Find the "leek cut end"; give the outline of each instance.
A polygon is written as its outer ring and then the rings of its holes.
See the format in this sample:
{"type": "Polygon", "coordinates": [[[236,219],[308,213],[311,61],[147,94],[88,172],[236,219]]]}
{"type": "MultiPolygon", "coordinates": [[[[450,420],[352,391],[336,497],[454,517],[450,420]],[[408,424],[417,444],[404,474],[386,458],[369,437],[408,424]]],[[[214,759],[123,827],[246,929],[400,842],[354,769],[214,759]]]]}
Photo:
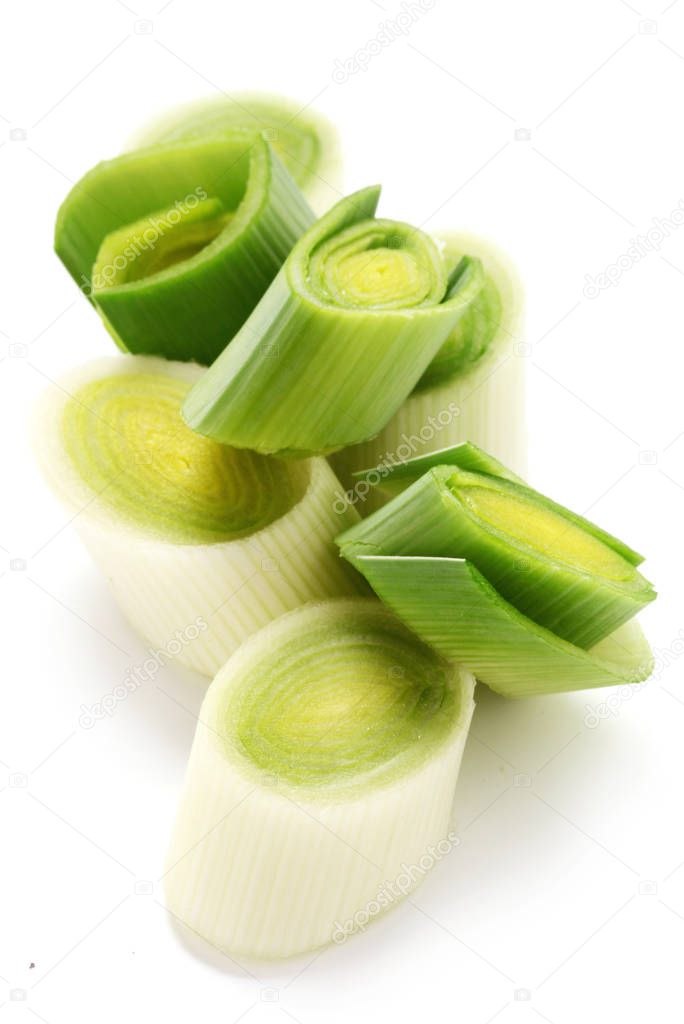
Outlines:
{"type": "Polygon", "coordinates": [[[75,470],[104,507],[139,527],[179,543],[206,543],[237,539],[264,527],[287,512],[304,495],[308,481],[308,467],[304,464],[285,464],[248,451],[237,451],[200,436],[187,428],[180,415],[180,405],[190,387],[190,381],[161,374],[139,372],[109,376],[84,383],[66,403],[62,420],[64,443],[75,470]]]}
{"type": "Polygon", "coordinates": [[[215,700],[211,704],[210,727],[250,770],[275,777],[291,785],[309,787],[371,784],[398,777],[414,767],[447,736],[460,712],[456,670],[414,636],[382,606],[370,600],[327,603],[298,610],[276,624],[229,663],[214,683],[215,700]]]}

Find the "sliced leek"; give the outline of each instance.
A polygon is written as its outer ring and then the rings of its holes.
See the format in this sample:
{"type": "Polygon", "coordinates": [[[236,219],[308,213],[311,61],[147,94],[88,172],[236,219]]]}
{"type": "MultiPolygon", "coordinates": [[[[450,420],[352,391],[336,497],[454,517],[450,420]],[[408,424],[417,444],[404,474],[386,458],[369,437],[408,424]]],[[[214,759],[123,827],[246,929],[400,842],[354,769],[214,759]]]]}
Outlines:
{"type": "Polygon", "coordinates": [[[58,212],[54,248],[76,282],[90,296],[120,348],[130,352],[162,355],[166,358],[211,363],[243,324],[269,286],[297,238],[315,219],[299,189],[262,136],[235,131],[211,137],[163,143],[98,164],[75,185],[58,212]]]}
{"type": "Polygon", "coordinates": [[[340,146],[335,129],[324,117],[309,107],[286,98],[265,94],[237,93],[198,101],[167,112],[135,134],[128,145],[131,149],[167,142],[175,142],[221,134],[227,130],[239,129],[262,132],[314,208],[321,213],[337,200],[342,191],[340,146]]]}
{"type": "Polygon", "coordinates": [[[342,568],[332,540],[344,521],[355,521],[332,509],[337,482],[324,460],[287,463],[215,444],[187,429],[180,416],[180,403],[202,372],[199,367],[147,357],[124,356],[87,363],[46,395],[36,420],[36,448],[48,482],[73,515],[75,527],[109,580],[128,620],[156,648],[166,649],[174,637],[200,632],[176,654],[180,662],[211,676],[242,640],[278,616],[312,599],[359,593],[358,577],[342,568]]]}
{"type": "Polygon", "coordinates": [[[337,538],[343,555],[362,572],[380,598],[422,638],[441,653],[464,664],[489,686],[508,696],[642,680],[650,673],[651,658],[639,629],[618,630],[655,596],[652,586],[635,568],[642,558],[615,538],[532,490],[499,474],[494,463],[489,474],[459,470],[452,456],[451,463],[432,467],[381,509],[337,538]]]}
{"type": "Polygon", "coordinates": [[[348,493],[348,499],[364,516],[380,507],[387,498],[385,489],[359,490],[354,474],[374,467],[383,477],[387,466],[470,440],[520,474],[524,474],[526,457],[525,412],[525,351],[522,339],[522,288],[516,272],[508,260],[495,246],[473,235],[452,233],[441,238],[447,268],[453,268],[466,255],[480,260],[485,271],[481,287],[408,398],[374,439],[334,454],[330,461],[348,493]]]}
{"type": "Polygon", "coordinates": [[[342,940],[411,889],[448,847],[449,818],[460,762],[473,708],[473,677],[436,655],[375,600],[357,600],[311,604],[281,618],[248,640],[217,675],[203,703],[168,856],[165,883],[168,908],[173,916],[220,949],[249,956],[283,957],[342,940]],[[386,899],[392,884],[395,899],[386,899]]]}
{"type": "Polygon", "coordinates": [[[341,201],[298,241],[273,284],[248,321],[185,401],[183,414],[191,428],[224,443],[268,453],[299,455],[328,452],[376,435],[405,399],[482,286],[482,268],[478,260],[463,259],[450,274],[433,240],[421,232],[398,222],[374,219],[380,188],[367,188],[341,201]]]}

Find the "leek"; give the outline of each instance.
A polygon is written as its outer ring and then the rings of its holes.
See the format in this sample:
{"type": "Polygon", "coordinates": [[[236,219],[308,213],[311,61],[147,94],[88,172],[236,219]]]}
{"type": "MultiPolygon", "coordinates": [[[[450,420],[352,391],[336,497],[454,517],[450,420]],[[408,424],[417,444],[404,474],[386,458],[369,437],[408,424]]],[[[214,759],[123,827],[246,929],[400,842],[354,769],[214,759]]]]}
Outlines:
{"type": "Polygon", "coordinates": [[[345,520],[348,526],[355,520],[332,509],[337,480],[323,459],[289,463],[221,446],[189,431],[180,417],[180,405],[191,386],[203,373],[199,367],[147,357],[122,356],[88,363],[46,395],[36,422],[36,446],[47,480],[72,515],[82,539],[112,585],[116,598],[129,621],[155,648],[165,648],[173,638],[200,623],[200,633],[178,653],[178,661],[211,676],[245,638],[275,618],[309,600],[359,593],[360,578],[342,567],[332,540],[345,520]]]}
{"type": "Polygon", "coordinates": [[[355,474],[372,466],[383,475],[386,468],[396,462],[449,447],[461,441],[472,441],[521,475],[525,473],[526,454],[524,379],[524,348],[520,348],[522,325],[522,288],[511,262],[492,244],[469,234],[448,234],[440,241],[448,268],[456,267],[466,254],[481,261],[484,271],[481,286],[447,339],[397,413],[372,440],[332,455],[331,463],[357,509],[365,515],[380,507],[386,498],[385,488],[362,494],[355,485],[355,474]]]}
{"type": "Polygon", "coordinates": [[[406,895],[444,849],[459,766],[473,707],[474,678],[428,649],[376,601],[328,601],[298,609],[255,635],[232,657],[211,684],[202,707],[168,856],[165,884],[169,912],[219,949],[251,956],[283,957],[338,941],[392,903],[381,897],[400,876],[407,878],[399,895],[406,895]]]}
{"type": "Polygon", "coordinates": [[[138,131],[130,141],[129,148],[133,149],[166,142],[175,142],[221,134],[227,130],[240,129],[263,133],[313,207],[321,213],[337,199],[342,189],[340,145],[335,129],[322,115],[289,99],[265,94],[240,94],[216,97],[191,103],[166,113],[138,131]]]}
{"type": "Polygon", "coordinates": [[[370,438],[380,430],[412,390],[482,285],[482,268],[478,260],[463,259],[450,275],[437,247],[428,236],[404,224],[373,218],[381,189],[374,186],[343,199],[299,240],[270,288],[248,321],[185,401],[183,413],[190,427],[221,442],[262,452],[299,456],[327,452],[370,438]]]}
{"type": "Polygon", "coordinates": [[[211,363],[247,319],[277,273],[294,242],[313,221],[313,215],[297,186],[262,137],[236,131],[209,138],[159,144],[99,164],[76,184],[59,210],[55,234],[55,250],[76,282],[88,294],[120,348],[133,353],[162,355],[166,358],[211,363]]]}
{"type": "MultiPolygon", "coordinates": [[[[651,655],[638,627],[624,625],[656,596],[650,583],[636,570],[643,558],[609,534],[528,487],[506,478],[492,461],[486,473],[459,468],[459,448],[414,481],[386,505],[337,539],[343,555],[363,574],[381,599],[418,635],[445,656],[459,661],[490,687],[509,697],[646,679],[651,669],[651,655]]],[[[466,461],[472,460],[472,446],[465,446],[466,461]]]]}

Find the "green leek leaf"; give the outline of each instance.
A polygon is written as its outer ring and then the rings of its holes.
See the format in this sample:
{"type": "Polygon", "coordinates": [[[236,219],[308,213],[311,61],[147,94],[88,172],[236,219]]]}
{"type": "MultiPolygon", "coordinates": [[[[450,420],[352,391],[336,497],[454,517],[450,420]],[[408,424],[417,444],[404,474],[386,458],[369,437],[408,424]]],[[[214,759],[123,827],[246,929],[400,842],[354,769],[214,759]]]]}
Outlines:
{"type": "Polygon", "coordinates": [[[207,364],[213,361],[249,316],[269,286],[297,238],[313,222],[313,214],[292,179],[261,136],[235,131],[208,138],[166,143],[129,153],[98,165],[76,184],[58,211],[54,247],[71,275],[93,302],[120,347],[132,353],[151,354],[207,364]]]}

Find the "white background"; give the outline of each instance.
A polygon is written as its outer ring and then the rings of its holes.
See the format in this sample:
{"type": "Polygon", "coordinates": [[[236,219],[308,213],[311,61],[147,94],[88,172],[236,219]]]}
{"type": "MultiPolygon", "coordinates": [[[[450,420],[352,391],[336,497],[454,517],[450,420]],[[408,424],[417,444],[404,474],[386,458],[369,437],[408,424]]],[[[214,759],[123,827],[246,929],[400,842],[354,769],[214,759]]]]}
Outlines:
{"type": "Polygon", "coordinates": [[[681,1020],[684,941],[684,692],[681,681],[684,480],[683,340],[684,226],[623,274],[617,284],[588,299],[584,275],[597,276],[626,253],[631,239],[671,215],[683,198],[684,3],[616,0],[437,2],[343,85],[332,80],[336,60],[352,59],[401,8],[396,0],[193,2],[62,2],[5,4],[0,42],[0,168],[2,179],[0,378],[4,449],[0,589],[4,630],[0,722],[0,929],[0,1021],[182,1020],[272,1022],[463,1020],[472,1023],[681,1020]],[[152,894],[136,894],[136,881],[157,881],[204,683],[170,667],[89,731],[78,726],[79,708],[108,694],[146,654],[32,466],[25,430],[26,413],[38,392],[72,364],[113,351],[107,334],[50,249],[55,211],[71,184],[97,160],[115,154],[138,122],[166,106],[221,89],[273,89],[317,106],[337,122],[344,138],[348,189],[383,182],[382,213],[429,227],[465,227],[493,236],[519,262],[528,291],[527,347],[531,481],[648,553],[647,572],[662,594],[643,619],[664,666],[652,683],[612,699],[610,716],[598,719],[607,691],[507,703],[482,690],[457,795],[460,844],[406,904],[345,945],[281,965],[236,964],[171,927],[157,883],[152,894]]]}

